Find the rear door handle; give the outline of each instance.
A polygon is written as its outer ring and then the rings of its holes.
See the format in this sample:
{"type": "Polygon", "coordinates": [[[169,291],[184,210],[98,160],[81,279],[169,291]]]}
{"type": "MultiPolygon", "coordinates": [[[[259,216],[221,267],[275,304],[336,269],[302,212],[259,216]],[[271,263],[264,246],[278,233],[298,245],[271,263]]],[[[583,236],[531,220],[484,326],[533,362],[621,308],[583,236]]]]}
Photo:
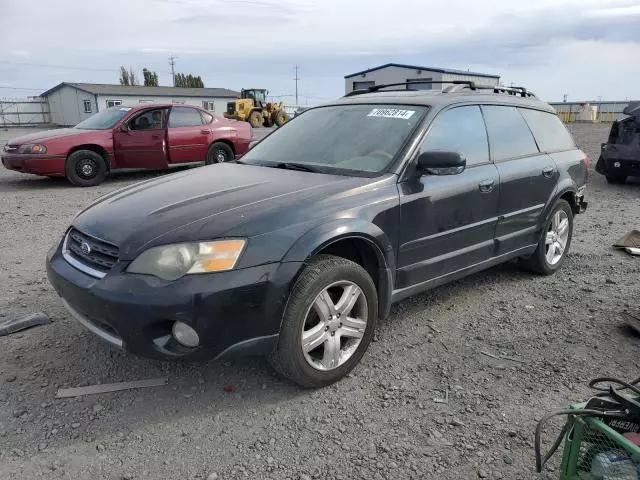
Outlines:
{"type": "Polygon", "coordinates": [[[490,180],[485,180],[479,183],[479,188],[480,192],[484,193],[488,193],[492,192],[494,187],[494,183],[495,183],[493,179],[488,179],[490,180]]]}
{"type": "Polygon", "coordinates": [[[153,139],[159,139],[162,137],[158,134],[154,134],[150,137],[153,139]]]}
{"type": "Polygon", "coordinates": [[[545,177],[550,178],[553,176],[555,169],[552,167],[545,167],[542,171],[542,173],[545,177]]]}

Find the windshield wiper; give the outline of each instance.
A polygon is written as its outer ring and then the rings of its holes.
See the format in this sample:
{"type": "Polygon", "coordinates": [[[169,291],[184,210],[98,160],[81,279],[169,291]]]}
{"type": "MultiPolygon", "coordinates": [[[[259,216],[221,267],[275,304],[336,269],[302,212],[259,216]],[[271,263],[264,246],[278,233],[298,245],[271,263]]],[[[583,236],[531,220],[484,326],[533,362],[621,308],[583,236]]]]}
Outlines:
{"type": "Polygon", "coordinates": [[[320,170],[316,168],[310,166],[297,163],[285,162],[280,162],[273,165],[265,165],[267,166],[271,166],[274,168],[278,168],[285,169],[302,171],[318,173],[320,170]]]}

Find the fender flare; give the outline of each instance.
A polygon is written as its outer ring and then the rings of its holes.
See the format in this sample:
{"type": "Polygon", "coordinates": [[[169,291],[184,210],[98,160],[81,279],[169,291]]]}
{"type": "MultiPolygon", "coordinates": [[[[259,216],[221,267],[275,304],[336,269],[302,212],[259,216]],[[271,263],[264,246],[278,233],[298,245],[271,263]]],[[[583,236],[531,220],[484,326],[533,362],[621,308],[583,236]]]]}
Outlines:
{"type": "MultiPolygon", "coordinates": [[[[391,296],[393,288],[396,267],[395,252],[393,246],[388,237],[378,226],[362,219],[337,219],[310,229],[295,242],[285,255],[281,262],[305,262],[311,257],[328,246],[338,241],[346,239],[361,239],[372,245],[378,259],[379,269],[377,282],[378,286],[379,315],[382,320],[388,316],[391,304],[391,296]]],[[[300,268],[299,275],[304,268],[300,268]]]]}
{"type": "Polygon", "coordinates": [[[539,228],[543,228],[547,221],[553,207],[557,201],[568,193],[572,194],[573,202],[569,202],[574,215],[578,213],[577,208],[578,203],[576,199],[577,190],[574,184],[567,183],[563,185],[559,185],[554,195],[543,211],[543,213],[540,217],[540,221],[539,228]]]}

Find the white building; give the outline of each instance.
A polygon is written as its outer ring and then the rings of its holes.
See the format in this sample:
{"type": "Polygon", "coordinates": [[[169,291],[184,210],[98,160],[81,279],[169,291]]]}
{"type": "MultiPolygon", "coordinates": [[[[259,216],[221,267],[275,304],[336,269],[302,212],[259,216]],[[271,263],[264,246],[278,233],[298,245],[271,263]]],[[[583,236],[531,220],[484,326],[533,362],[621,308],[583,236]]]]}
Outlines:
{"type": "Polygon", "coordinates": [[[389,63],[383,65],[358,72],[345,76],[345,93],[361,89],[365,89],[376,85],[408,82],[412,83],[411,89],[438,90],[443,88],[443,84],[420,83],[430,81],[441,81],[464,80],[473,81],[479,84],[490,85],[499,85],[499,75],[486,74],[474,72],[430,67],[389,63]]]}
{"type": "Polygon", "coordinates": [[[239,92],[221,88],[188,88],[129,86],[102,84],[70,83],[64,82],[41,94],[40,97],[46,99],[49,105],[51,123],[62,126],[73,126],[92,115],[109,107],[119,105],[127,105],[131,106],[141,103],[167,103],[193,105],[221,114],[225,111],[228,102],[239,97],[239,92]]]}

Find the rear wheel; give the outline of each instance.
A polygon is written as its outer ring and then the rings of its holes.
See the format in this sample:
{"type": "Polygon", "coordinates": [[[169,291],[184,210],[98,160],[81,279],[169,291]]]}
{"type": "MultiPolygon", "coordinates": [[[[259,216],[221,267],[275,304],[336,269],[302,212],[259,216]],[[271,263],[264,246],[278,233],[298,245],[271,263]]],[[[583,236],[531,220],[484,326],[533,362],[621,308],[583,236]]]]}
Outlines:
{"type": "Polygon", "coordinates": [[[540,274],[550,275],[559,269],[563,263],[571,243],[573,230],[573,212],[568,202],[562,199],[556,202],[546,223],[544,228],[536,250],[530,257],[522,260],[523,265],[530,270],[540,274]]]}
{"type": "Polygon", "coordinates": [[[234,155],[233,151],[229,145],[225,143],[221,142],[216,142],[209,147],[205,161],[205,165],[209,165],[217,163],[221,163],[230,161],[234,159],[234,155]]]}
{"type": "Polygon", "coordinates": [[[626,175],[616,174],[607,173],[606,175],[606,179],[608,183],[615,184],[624,184],[626,181],[627,177],[626,175]]]}
{"type": "Polygon", "coordinates": [[[278,346],[269,359],[275,371],[304,387],[313,388],[325,386],[335,382],[342,378],[357,365],[368,347],[373,336],[378,314],[377,293],[372,279],[360,265],[340,257],[321,255],[312,260],[305,269],[291,292],[283,320],[278,346]]]}
{"type": "Polygon", "coordinates": [[[89,150],[79,150],[69,155],[66,162],[66,177],[68,181],[77,186],[85,187],[98,185],[103,181],[107,174],[107,165],[103,157],[97,153],[89,150]]]}
{"type": "Polygon", "coordinates": [[[249,122],[253,128],[258,128],[262,126],[264,120],[262,114],[258,111],[254,111],[250,114],[249,118],[249,122]]]}

